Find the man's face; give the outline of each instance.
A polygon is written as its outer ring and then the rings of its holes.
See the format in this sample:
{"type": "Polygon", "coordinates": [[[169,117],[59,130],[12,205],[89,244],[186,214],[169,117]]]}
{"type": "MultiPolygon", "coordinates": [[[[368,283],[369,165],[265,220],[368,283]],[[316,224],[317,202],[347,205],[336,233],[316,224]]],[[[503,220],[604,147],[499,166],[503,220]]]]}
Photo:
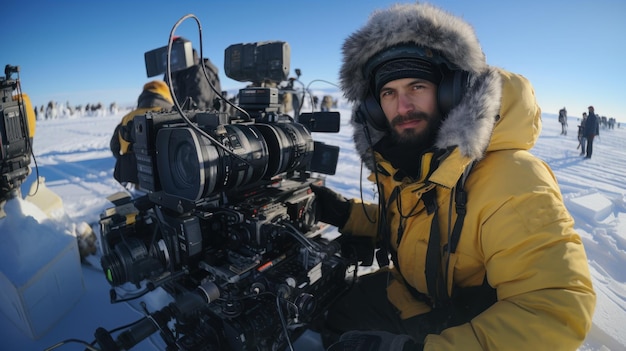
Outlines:
{"type": "Polygon", "coordinates": [[[429,81],[417,78],[405,78],[387,82],[380,90],[380,105],[389,123],[393,135],[397,143],[424,146],[430,146],[435,138],[441,122],[441,117],[437,105],[437,85],[429,81]]]}

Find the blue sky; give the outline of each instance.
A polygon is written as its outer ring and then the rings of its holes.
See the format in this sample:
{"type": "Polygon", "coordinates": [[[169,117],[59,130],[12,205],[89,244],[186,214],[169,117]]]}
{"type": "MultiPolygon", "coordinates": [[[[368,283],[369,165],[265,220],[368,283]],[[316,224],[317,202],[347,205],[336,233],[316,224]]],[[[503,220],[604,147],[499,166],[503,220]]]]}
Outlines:
{"type": "MultiPolygon", "coordinates": [[[[223,71],[224,49],[232,44],[272,40],[287,41],[291,48],[291,75],[296,67],[302,70],[301,80],[305,83],[318,79],[337,83],[341,57],[340,49],[344,39],[366,22],[368,16],[374,9],[387,7],[398,1],[376,0],[330,0],[308,1],[289,0],[171,1],[87,1],[71,0],[24,1],[10,0],[3,5],[3,45],[0,51],[0,65],[12,64],[21,66],[22,87],[36,106],[52,100],[73,105],[100,102],[106,105],[114,101],[120,104],[133,104],[147,80],[144,63],[144,52],[166,45],[171,29],[179,18],[190,13],[198,17],[202,26],[204,56],[209,57],[220,70],[222,89],[235,90],[245,85],[225,77],[223,71]]],[[[570,116],[578,117],[593,103],[597,113],[626,122],[626,71],[623,66],[626,59],[626,0],[569,1],[488,1],[434,0],[430,2],[463,18],[473,25],[490,64],[523,74],[533,83],[540,106],[546,112],[555,113],[565,105],[570,116]]],[[[176,33],[191,40],[195,49],[200,46],[196,22],[189,19],[180,25],[176,33]]],[[[310,87],[316,89],[333,88],[328,84],[319,81],[310,87]]]]}

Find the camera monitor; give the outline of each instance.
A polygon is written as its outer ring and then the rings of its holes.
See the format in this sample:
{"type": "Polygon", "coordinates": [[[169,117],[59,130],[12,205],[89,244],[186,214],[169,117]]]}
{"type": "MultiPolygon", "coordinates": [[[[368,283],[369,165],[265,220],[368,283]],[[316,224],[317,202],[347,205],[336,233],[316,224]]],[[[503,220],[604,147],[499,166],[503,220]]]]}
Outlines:
{"type": "MultiPolygon", "coordinates": [[[[194,63],[193,51],[191,42],[185,39],[179,38],[173,42],[171,54],[171,71],[174,72],[193,66],[195,62],[194,63]]],[[[165,73],[167,68],[167,54],[168,46],[158,48],[149,51],[144,54],[147,77],[152,77],[165,73]]]]}

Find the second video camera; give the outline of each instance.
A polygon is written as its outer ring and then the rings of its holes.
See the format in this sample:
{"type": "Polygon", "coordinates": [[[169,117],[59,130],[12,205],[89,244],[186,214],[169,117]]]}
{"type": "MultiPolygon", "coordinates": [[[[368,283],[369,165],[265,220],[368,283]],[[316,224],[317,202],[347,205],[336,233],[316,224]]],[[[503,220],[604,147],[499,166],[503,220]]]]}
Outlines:
{"type": "Polygon", "coordinates": [[[4,76],[0,78],[0,202],[10,197],[12,192],[18,188],[30,173],[29,166],[31,161],[32,143],[35,127],[35,117],[28,114],[33,114],[32,107],[27,97],[19,91],[20,78],[13,79],[13,74],[19,74],[19,66],[5,65],[4,76]]]}

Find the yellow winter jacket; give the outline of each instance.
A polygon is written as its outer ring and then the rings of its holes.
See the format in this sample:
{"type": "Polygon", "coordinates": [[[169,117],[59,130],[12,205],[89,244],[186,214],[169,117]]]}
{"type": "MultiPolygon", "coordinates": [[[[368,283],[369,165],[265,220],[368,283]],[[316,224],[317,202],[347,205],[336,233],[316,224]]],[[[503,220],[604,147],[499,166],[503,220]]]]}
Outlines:
{"type": "MultiPolygon", "coordinates": [[[[154,80],[144,84],[142,92],[138,98],[137,109],[130,112],[123,117],[118,127],[125,127],[137,116],[145,114],[151,111],[159,111],[163,109],[171,109],[173,102],[169,89],[166,83],[158,80],[154,80]]],[[[125,138],[119,129],[116,129],[113,137],[118,139],[116,147],[112,147],[113,153],[121,155],[127,154],[130,150],[130,141],[125,138]]]]}
{"type": "MultiPolygon", "coordinates": [[[[593,289],[585,251],[580,236],[575,232],[573,219],[564,205],[557,180],[548,165],[529,152],[540,134],[541,126],[541,111],[537,105],[532,87],[524,77],[500,70],[494,70],[501,80],[501,95],[498,119],[493,128],[484,157],[478,160],[465,183],[468,196],[467,209],[456,253],[442,257],[442,267],[448,267],[448,293],[455,287],[481,286],[485,277],[490,286],[497,289],[497,302],[466,324],[446,329],[439,335],[430,335],[426,338],[424,350],[575,350],[583,341],[591,326],[596,297],[593,289]]],[[[397,170],[379,154],[375,155],[379,178],[386,202],[395,187],[400,190],[399,198],[386,208],[391,237],[390,244],[397,252],[401,275],[396,269],[395,278],[388,287],[388,298],[399,310],[403,319],[430,311],[430,307],[412,296],[404,284],[409,284],[420,292],[428,294],[425,276],[425,260],[432,218],[425,209],[420,197],[432,187],[436,187],[442,251],[456,219],[451,193],[464,170],[473,160],[463,155],[457,146],[435,169],[429,169],[429,162],[423,161],[420,179],[394,179],[397,170]],[[397,244],[398,228],[402,222],[405,229],[401,241],[397,244]]],[[[359,204],[353,204],[349,219],[340,231],[345,234],[376,237],[376,225],[367,219],[378,217],[378,205],[366,204],[367,216],[359,204]]]]}

